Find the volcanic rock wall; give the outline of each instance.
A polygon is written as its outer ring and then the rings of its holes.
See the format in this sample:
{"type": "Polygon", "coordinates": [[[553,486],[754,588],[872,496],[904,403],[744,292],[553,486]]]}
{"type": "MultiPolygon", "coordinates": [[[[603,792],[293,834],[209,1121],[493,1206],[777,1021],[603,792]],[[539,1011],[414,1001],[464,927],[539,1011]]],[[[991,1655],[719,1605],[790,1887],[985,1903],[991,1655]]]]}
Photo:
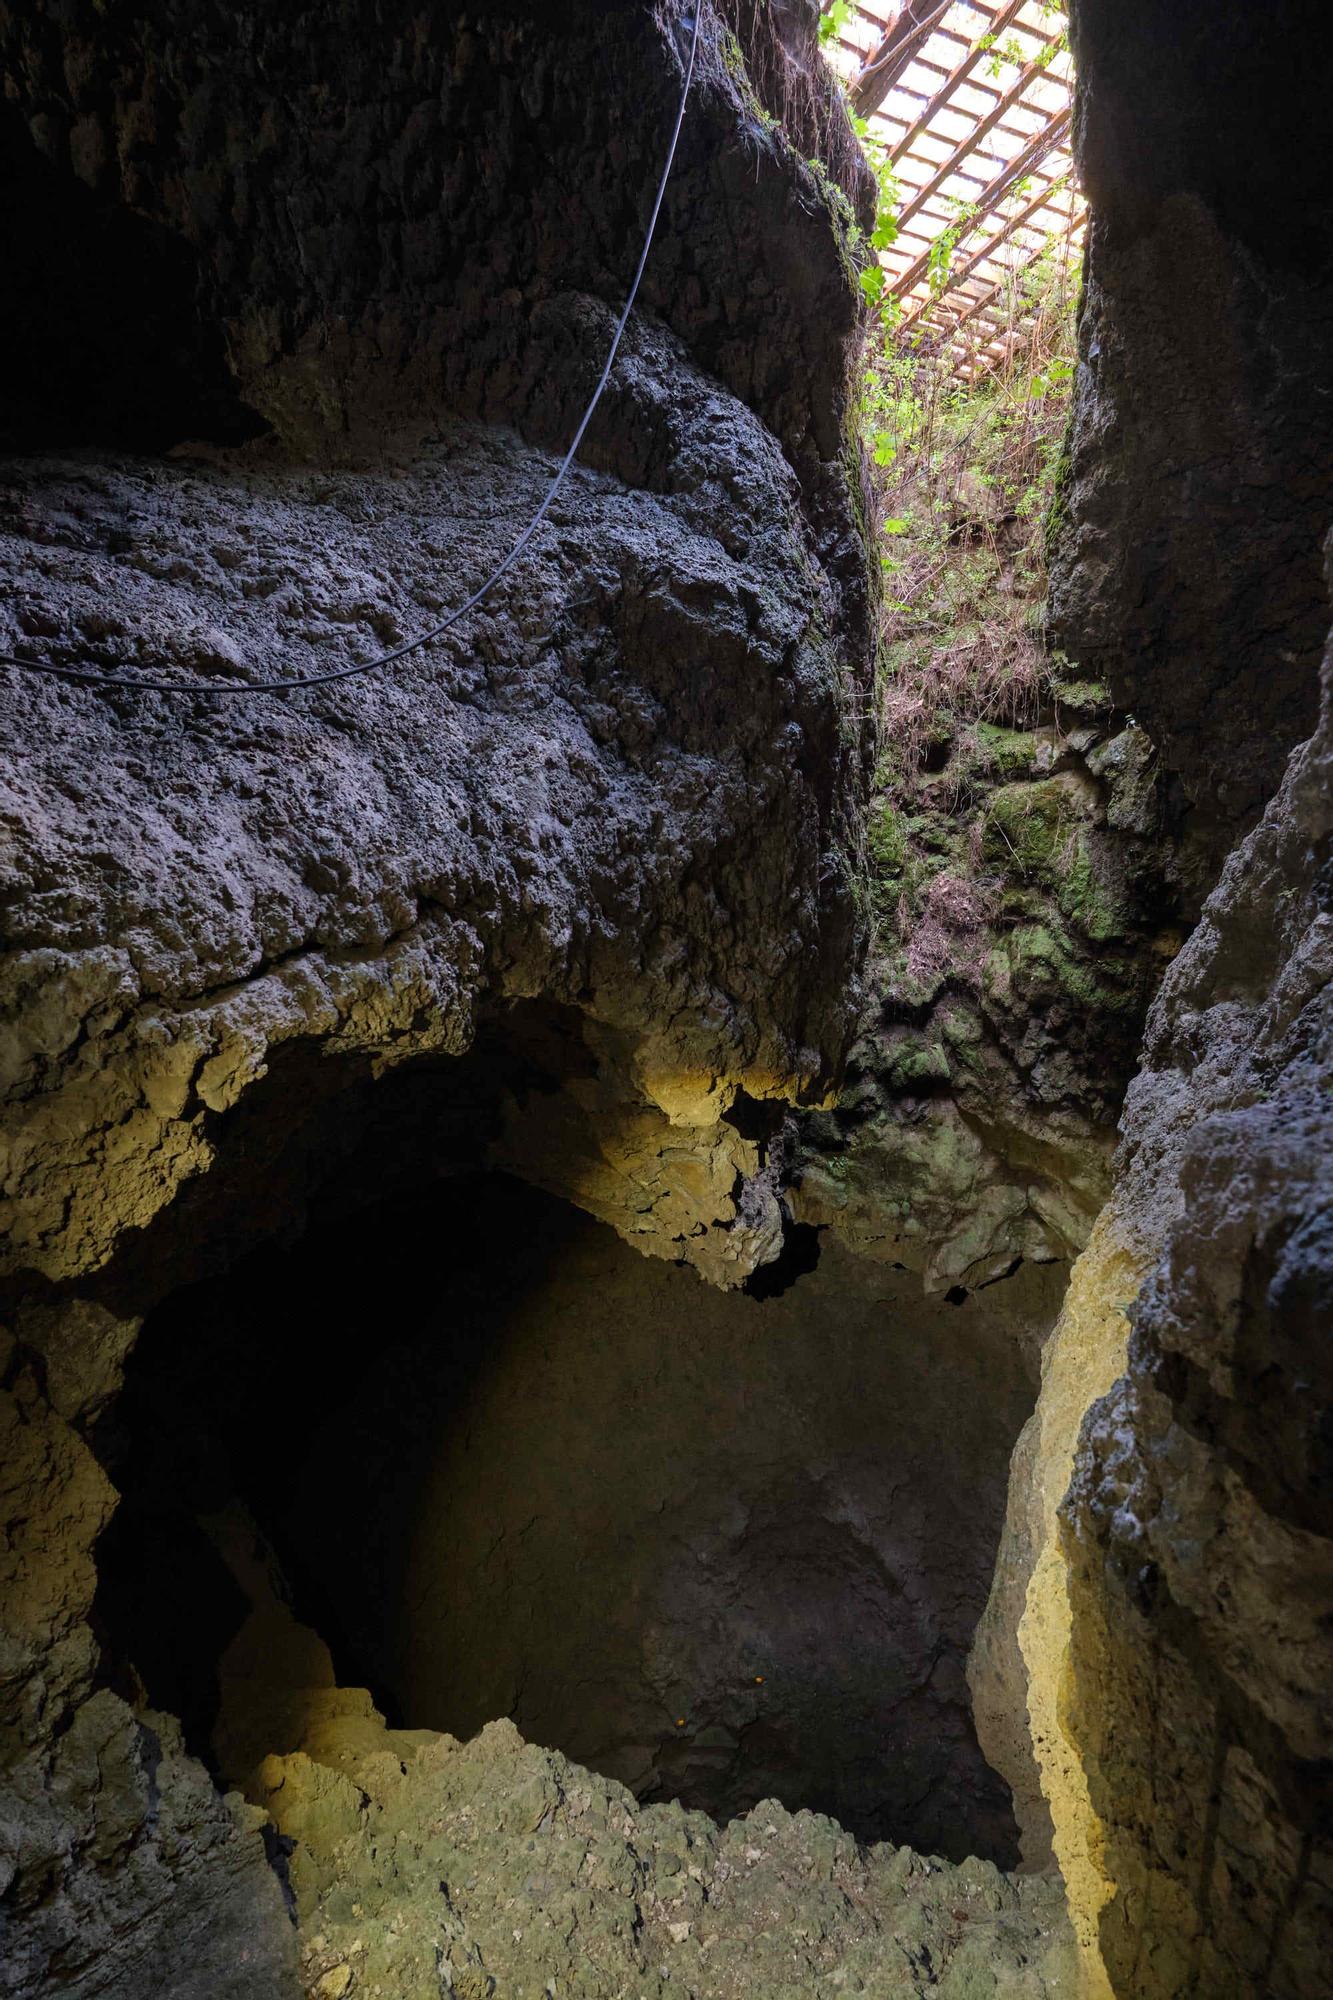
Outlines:
{"type": "Polygon", "coordinates": [[[1078,72],[1077,147],[1092,214],[1072,437],[1052,576],[1050,625],[1056,643],[1146,728],[1181,785],[1192,823],[1184,873],[1206,889],[1240,832],[1252,826],[1277,787],[1290,751],[1315,726],[1317,673],[1329,617],[1319,554],[1330,516],[1333,409],[1325,378],[1333,318],[1333,233],[1324,188],[1328,66],[1320,7],[1298,0],[1259,10],[1234,0],[1200,11],[1073,0],[1071,26],[1078,72]]]}
{"type": "Polygon", "coordinates": [[[1074,1279],[1078,1298],[1113,1310],[1107,1251],[1153,1261],[1133,1315],[1124,1375],[1084,1420],[1059,1533],[1069,1570],[1072,1678],[1062,1724],[1086,1774],[1088,1847],[1102,1882],[1084,1881],[1101,1902],[1098,1940],[1115,1992],[1155,1997],[1193,1991],[1309,1995],[1330,1991],[1333,1855],[1326,1810],[1333,1731],[1333,1511],[1330,1507],[1333,1129],[1333,714],[1333,658],[1329,660],[1320,728],[1294,761],[1262,824],[1232,858],[1194,936],[1170,972],[1150,1021],[1143,1068],[1130,1095],[1118,1192],[1100,1227],[1099,1255],[1074,1279]]]}
{"type": "MultiPolygon", "coordinates": [[[[714,1129],[741,1083],[756,1098],[821,1091],[839,1052],[856,949],[848,850],[864,733],[850,715],[865,674],[865,583],[846,438],[847,344],[854,322],[846,197],[796,155],[720,57],[714,23],[647,304],[676,325],[639,328],[540,551],[450,646],[292,704],[107,696],[11,677],[17,792],[12,914],[16,1089],[36,1099],[6,1190],[19,1257],[55,1277],[105,1260],[125,1224],[141,1225],[211,1151],[204,1131],[293,1033],[385,1055],[466,1046],[482,995],[569,1003],[620,1037],[622,1209],[672,1211],[636,1229],[671,1246],[738,1219],[731,1191],[759,1162],[714,1129]],[[643,1197],[653,1156],[695,1147],[702,1166],[643,1197]],[[641,1112],[692,1135],[643,1143],[641,1112]],[[771,307],[790,260],[790,306],[771,307]]],[[[11,140],[21,115],[46,202],[45,257],[59,261],[61,198],[143,221],[193,259],[192,321],[227,348],[236,405],[261,409],[277,430],[243,460],[23,461],[6,492],[9,635],[25,656],[255,678],[337,666],[418,632],[485,573],[533,507],[550,469],[535,447],[567,436],[596,374],[636,254],[680,79],[680,53],[651,13],[592,10],[548,44],[520,11],[427,37],[411,14],[389,31],[351,12],[233,33],[218,20],[108,19],[94,8],[66,20],[24,10],[7,21],[11,140]],[[519,426],[525,437],[457,426],[460,411],[519,426]],[[321,470],[292,462],[293,441],[322,446],[321,470]],[[609,102],[586,90],[593,68],[618,79],[609,102]]],[[[163,440],[161,422],[135,430],[114,395],[132,356],[85,310],[77,321],[105,376],[95,418],[54,394],[42,441],[163,440]]],[[[741,1271],[776,1248],[776,1212],[756,1194],[730,1248],[741,1271]]],[[[44,409],[40,372],[15,400],[26,432],[44,409]]]]}
{"type": "MultiPolygon", "coordinates": [[[[1326,705],[1257,829],[1233,854],[1158,996],[1126,1114],[1115,1191],[1082,1257],[1044,1359],[1041,1401],[1015,1457],[1008,1528],[973,1663],[978,1726],[992,1761],[1009,1775],[1034,1859],[1053,1826],[1090,1992],[1146,1999],[1207,1993],[1303,1996],[1330,1991],[1327,1826],[1333,1569],[1327,1501],[1330,1131],[1330,748],[1326,705]]],[[[1315,367],[1328,314],[1329,244],[1302,157],[1328,71],[1308,8],[1213,10],[1206,24],[1154,6],[1135,14],[1083,0],[1073,17],[1081,66],[1080,138],[1094,214],[1054,614],[1077,663],[1104,674],[1160,742],[1190,810],[1183,879],[1208,880],[1236,827],[1249,823],[1319,703],[1314,653],[1329,611],[1319,552],[1333,507],[1326,398],[1315,367]]]]}
{"type": "MultiPolygon", "coordinates": [[[[341,1877],[387,1894],[384,1965],[485,1992],[492,1956],[518,1948],[492,1880],[605,1931],[607,1981],[697,1968],[703,1883],[745,1913],[708,1932],[742,1993],[755,1950],[786,1924],[803,1941],[801,1978],[831,1977],[824,1938],[909,1991],[1021,1965],[1019,1991],[1059,1995],[1068,1983],[1042,1890],[1025,1903],[986,1873],[919,1895],[913,1860],[862,1862],[824,1825],[765,1819],[715,1839],[504,1732],[456,1761],[449,1741],[386,1731],[315,1662],[316,1692],[250,1786],[302,1843],[297,1891],[325,1929],[301,1966],[260,1818],[227,1801],[91,1624],[95,1544],[117,1500],[94,1446],[142,1313],[252,1242],[378,1190],[498,1161],[610,1220],[639,1247],[734,1286],[781,1250],[781,1107],[820,1100],[834,1080],[857,1003],[858,914],[852,861],[868,772],[868,608],[855,453],[847,440],[853,224],[867,188],[819,78],[809,9],[738,6],[729,40],[712,23],[642,311],[548,534],[470,626],[391,672],[282,702],[106,693],[6,673],[2,1975],[23,1999],[310,1991],[340,1996],[360,1977],[360,1907],[341,1877]],[[547,1839],[560,1868],[517,1879],[463,1875],[455,1904],[422,1802],[449,1792],[449,1853],[464,1857],[470,1799],[500,1769],[505,1840],[547,1839]],[[561,1845],[570,1826],[597,1853],[592,1890],[561,1845]],[[406,1881],[382,1881],[379,1829],[397,1839],[406,1881]]],[[[221,7],[0,6],[6,267],[22,280],[1,306],[3,648],[35,659],[248,679],[342,665],[412,635],[471,585],[526,519],[594,380],[636,254],[681,79],[684,22],[668,10],[579,1],[555,26],[524,0],[238,17],[221,7]]],[[[1076,1273],[1016,1464],[990,1616],[973,1660],[978,1725],[1026,1823],[1033,1861],[1055,1833],[1089,1980],[1101,1992],[1315,1994],[1326,1987],[1327,722],[1228,868],[1154,1013],[1116,1195],[1076,1273]]],[[[1161,749],[1183,895],[1196,902],[1313,722],[1316,636],[1328,624],[1317,546],[1333,509],[1316,362],[1327,319],[1327,220],[1290,133],[1318,133],[1321,79],[1300,6],[1139,11],[1129,32],[1110,0],[1081,0],[1081,143],[1096,211],[1051,630],[1161,749]]],[[[933,1276],[990,1275],[1053,1242],[1000,1229],[933,1276]]]]}
{"type": "MultiPolygon", "coordinates": [[[[813,63],[811,22],[788,24],[800,62],[748,8],[743,49],[710,16],[678,166],[638,316],[582,459],[529,558],[451,642],[378,675],[286,701],[103,692],[5,672],[4,1208],[11,1278],[5,1344],[5,1991],[285,1993],[295,1980],[292,1934],[251,1813],[221,1800],[132,1682],[112,1687],[90,1625],[94,1544],[116,1497],[89,1444],[143,1311],[165,1290],[301,1216],[337,1176],[412,1179],[527,1146],[533,1170],[649,1248],[733,1285],[781,1247],[765,1101],[823,1092],[841,1057],[859,943],[851,861],[866,749],[867,591],[846,396],[857,296],[850,241],[864,174],[813,63]],[[807,148],[843,134],[815,167],[778,128],[785,107],[807,148]]],[[[29,658],[247,681],[336,667],[414,635],[480,580],[529,516],[596,377],[638,254],[681,85],[687,31],[673,9],[496,5],[430,12],[358,5],[239,17],[225,7],[106,8],[0,7],[6,257],[25,282],[0,305],[9,459],[0,493],[3,648],[29,658]]]]}
{"type": "Polygon", "coordinates": [[[1033,1744],[1092,1991],[1126,1996],[1327,1992],[1326,1788],[1333,1554],[1327,1508],[1328,1190],[1333,1183],[1330,859],[1330,746],[1327,715],[1256,831],[1232,858],[1194,936],[1167,976],[1150,1021],[1143,1069],[1131,1092],[1117,1189],[1080,1261],[1043,1362],[1042,1398],[1015,1462],[1006,1540],[979,1649],[978,1726],[992,1760],[1010,1775],[1035,1847],[1042,1805],[1022,1779],[1017,1737],[987,1705],[1006,1619],[1016,1617],[1033,1744]]]}

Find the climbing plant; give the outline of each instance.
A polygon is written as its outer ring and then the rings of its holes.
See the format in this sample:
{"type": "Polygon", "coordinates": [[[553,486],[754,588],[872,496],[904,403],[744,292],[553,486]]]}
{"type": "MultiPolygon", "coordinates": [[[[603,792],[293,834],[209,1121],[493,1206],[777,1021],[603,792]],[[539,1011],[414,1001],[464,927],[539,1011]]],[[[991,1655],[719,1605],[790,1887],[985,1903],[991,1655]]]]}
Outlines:
{"type": "Polygon", "coordinates": [[[827,45],[835,41],[851,22],[855,11],[853,0],[832,0],[832,4],[820,19],[818,32],[821,45],[827,45]]]}
{"type": "MultiPolygon", "coordinates": [[[[933,739],[986,720],[1005,725],[1029,720],[1041,704],[1047,667],[1033,628],[1045,587],[1046,530],[1056,506],[1062,442],[1074,372],[1073,323],[1079,273],[1069,238],[1055,233],[1036,255],[1014,248],[1013,267],[972,325],[977,337],[968,368],[953,341],[932,332],[928,313],[904,324],[879,257],[897,239],[902,195],[889,147],[847,97],[847,114],[877,184],[873,230],[858,240],[861,288],[870,306],[861,392],[861,418],[877,496],[876,555],[882,572],[885,756],[908,792],[933,739]]],[[[938,301],[949,291],[960,250],[969,249],[982,219],[975,201],[953,199],[949,224],[929,244],[925,264],[928,293],[938,301]]],[[[990,35],[982,41],[992,76],[1032,66],[1018,38],[990,35]]],[[[824,0],[818,31],[825,46],[843,34],[855,17],[854,0],[824,0]]],[[[1008,190],[1015,216],[1033,191],[1029,175],[1008,190]]],[[[1045,68],[1068,43],[1063,33],[1043,47],[1036,65],[1045,68]]],[[[1043,14],[1063,13],[1062,0],[1041,0],[1043,14]]]]}
{"type": "Polygon", "coordinates": [[[1029,271],[1015,276],[1002,296],[1003,338],[997,363],[971,380],[959,378],[952,353],[907,332],[871,328],[861,385],[861,412],[876,498],[875,548],[882,579],[880,672],[876,692],[880,750],[874,798],[867,828],[868,907],[888,985],[910,999],[950,971],[965,983],[985,957],[1022,866],[1003,843],[1012,836],[994,799],[1011,776],[1029,775],[1042,729],[1059,720],[1070,694],[1067,671],[1042,640],[1047,531],[1057,509],[1074,363],[1073,309],[1077,278],[1062,244],[1053,244],[1029,271]]]}
{"type": "Polygon", "coordinates": [[[877,555],[883,578],[885,754],[909,789],[932,739],[971,719],[1010,725],[1030,719],[1042,700],[1047,667],[1032,626],[1045,589],[1045,529],[1056,498],[1074,364],[1074,312],[1078,273],[1058,239],[1025,271],[1016,274],[1001,292],[999,359],[968,381],[958,377],[953,354],[911,337],[871,335],[862,381],[862,418],[878,499],[877,555]]]}
{"type": "Polygon", "coordinates": [[[886,333],[891,330],[897,316],[887,292],[885,273],[878,254],[896,242],[899,229],[898,216],[901,194],[888,146],[875,135],[868,120],[850,111],[851,122],[875,178],[877,193],[875,220],[866,245],[868,253],[861,272],[862,291],[868,302],[877,309],[877,320],[886,333]]]}

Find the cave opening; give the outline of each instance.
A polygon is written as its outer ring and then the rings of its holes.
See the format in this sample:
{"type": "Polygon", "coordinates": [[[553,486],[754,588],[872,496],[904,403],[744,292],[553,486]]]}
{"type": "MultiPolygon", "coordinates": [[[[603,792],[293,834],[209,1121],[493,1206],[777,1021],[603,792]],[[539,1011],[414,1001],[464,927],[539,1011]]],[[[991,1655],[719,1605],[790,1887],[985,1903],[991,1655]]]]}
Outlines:
{"type": "MultiPolygon", "coordinates": [[[[44,131],[45,149],[12,102],[0,105],[0,169],[11,199],[0,208],[0,253],[12,299],[23,301],[23,310],[0,315],[0,361],[5,381],[23,386],[0,407],[0,449],[37,453],[92,445],[129,450],[163,451],[187,438],[235,445],[263,434],[267,426],[242,398],[227,364],[224,339],[203,308],[200,260],[178,233],[129,206],[119,206],[58,166],[50,129],[44,131]]],[[[106,162],[84,161],[90,175],[105,177],[106,162]]]]}
{"type": "Polygon", "coordinates": [[[651,1800],[677,1800],[727,1821],[767,1797],[829,1813],[859,1837],[1014,1865],[1018,1843],[1007,1787],[982,1759],[971,1719],[964,1660],[996,1560],[1010,1452],[1035,1399],[1034,1346],[1059,1304],[1060,1268],[1026,1265],[962,1314],[908,1273],[799,1240],[787,1275],[758,1294],[715,1292],[687,1269],[644,1258],[571,1206],[503,1174],[471,1172],[312,1224],[300,1238],[262,1243],[220,1276],[180,1287],[149,1316],[99,1446],[124,1499],[98,1547],[98,1621],[107,1659],[154,1705],[182,1717],[190,1744],[229,1785],[244,1780],[227,1746],[255,1739],[254,1686],[228,1675],[269,1551],[296,1618],[329,1646],[339,1686],[366,1686],[393,1725],[470,1736],[496,1716],[651,1800]]]}

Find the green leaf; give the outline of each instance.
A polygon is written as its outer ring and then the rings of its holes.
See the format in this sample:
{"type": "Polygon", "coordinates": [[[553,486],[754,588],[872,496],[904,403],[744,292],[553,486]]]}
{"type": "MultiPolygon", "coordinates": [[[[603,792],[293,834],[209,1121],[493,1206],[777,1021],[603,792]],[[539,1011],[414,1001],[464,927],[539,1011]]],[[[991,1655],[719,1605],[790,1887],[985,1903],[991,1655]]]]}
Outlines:
{"type": "Polygon", "coordinates": [[[862,292],[867,301],[874,303],[880,298],[885,287],[886,277],[883,267],[876,262],[863,268],[859,275],[859,281],[862,292]]]}
{"type": "Polygon", "coordinates": [[[882,524],[883,532],[887,535],[895,536],[904,534],[908,532],[911,524],[909,519],[904,517],[894,517],[885,520],[882,524]]]}

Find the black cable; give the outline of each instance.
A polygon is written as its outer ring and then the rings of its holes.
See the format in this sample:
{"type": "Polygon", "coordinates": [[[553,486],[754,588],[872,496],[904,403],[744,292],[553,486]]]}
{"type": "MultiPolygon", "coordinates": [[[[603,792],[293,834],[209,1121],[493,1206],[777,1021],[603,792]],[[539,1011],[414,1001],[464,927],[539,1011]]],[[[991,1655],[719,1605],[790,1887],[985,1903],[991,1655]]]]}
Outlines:
{"type": "Polygon", "coordinates": [[[172,694],[245,695],[280,693],[339,682],[392,664],[420,648],[430,645],[480,604],[530,544],[560,490],[607,385],[642,281],[675,159],[694,72],[704,0],[696,0],[692,36],[678,112],[638,266],[599,380],[569,447],[535,514],[496,569],[468,599],[428,631],[370,660],[304,678],[257,682],[143,680],[101,670],[34,661],[0,653],[0,664],[87,684],[172,694]]]}

